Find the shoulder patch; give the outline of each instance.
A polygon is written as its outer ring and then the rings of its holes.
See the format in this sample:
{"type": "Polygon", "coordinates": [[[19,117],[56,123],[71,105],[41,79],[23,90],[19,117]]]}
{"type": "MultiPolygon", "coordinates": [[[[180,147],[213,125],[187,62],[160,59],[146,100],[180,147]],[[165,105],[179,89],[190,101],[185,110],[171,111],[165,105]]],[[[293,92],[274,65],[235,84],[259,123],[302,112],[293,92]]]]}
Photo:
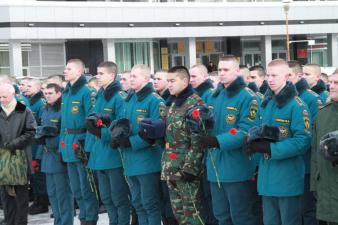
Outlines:
{"type": "Polygon", "coordinates": [[[315,92],[310,89],[308,89],[309,93],[310,93],[315,96],[318,97],[320,96],[315,92]]]}
{"type": "Polygon", "coordinates": [[[255,99],[251,101],[249,112],[248,119],[252,121],[256,119],[257,114],[258,110],[258,101],[255,99]]]}

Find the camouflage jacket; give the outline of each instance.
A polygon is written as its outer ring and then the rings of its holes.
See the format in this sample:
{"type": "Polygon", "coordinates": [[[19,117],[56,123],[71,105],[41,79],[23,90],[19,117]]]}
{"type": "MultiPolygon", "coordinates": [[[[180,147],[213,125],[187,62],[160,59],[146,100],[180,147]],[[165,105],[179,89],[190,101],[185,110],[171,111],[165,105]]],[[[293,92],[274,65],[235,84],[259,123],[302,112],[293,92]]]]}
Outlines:
{"type": "Polygon", "coordinates": [[[191,90],[190,96],[185,96],[185,98],[179,106],[175,101],[167,108],[166,119],[166,134],[165,141],[166,139],[165,150],[162,155],[161,166],[162,170],[161,175],[161,180],[180,180],[181,176],[180,172],[184,171],[190,174],[197,176],[201,173],[203,156],[203,151],[198,142],[198,136],[192,133],[187,130],[185,121],[186,117],[186,114],[190,108],[196,105],[204,104],[201,98],[191,90]]]}

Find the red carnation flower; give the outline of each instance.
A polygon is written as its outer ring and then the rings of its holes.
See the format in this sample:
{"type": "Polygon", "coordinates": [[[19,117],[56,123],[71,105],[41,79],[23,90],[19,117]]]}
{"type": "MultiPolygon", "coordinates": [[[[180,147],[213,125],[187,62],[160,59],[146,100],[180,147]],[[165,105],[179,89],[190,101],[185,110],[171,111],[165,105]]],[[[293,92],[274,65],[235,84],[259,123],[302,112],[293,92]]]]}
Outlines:
{"type": "Polygon", "coordinates": [[[31,162],[33,168],[35,168],[38,164],[39,163],[35,160],[32,160],[32,164],[31,162]]]}
{"type": "Polygon", "coordinates": [[[74,142],[72,145],[73,150],[74,149],[77,149],[79,146],[77,142],[74,142]]]}
{"type": "Polygon", "coordinates": [[[65,148],[65,143],[66,142],[62,141],[61,140],[60,145],[62,148],[65,148]]]}
{"type": "Polygon", "coordinates": [[[237,130],[236,128],[231,128],[229,131],[230,134],[232,135],[236,135],[238,131],[237,130]]]}
{"type": "Polygon", "coordinates": [[[100,119],[99,118],[96,122],[96,126],[99,127],[103,126],[103,121],[100,119]]]}
{"type": "Polygon", "coordinates": [[[177,154],[172,152],[172,153],[169,154],[170,161],[171,160],[176,160],[177,158],[177,154]]]}
{"type": "Polygon", "coordinates": [[[192,118],[195,119],[199,119],[200,117],[200,110],[198,109],[196,109],[192,111],[192,118]]]}

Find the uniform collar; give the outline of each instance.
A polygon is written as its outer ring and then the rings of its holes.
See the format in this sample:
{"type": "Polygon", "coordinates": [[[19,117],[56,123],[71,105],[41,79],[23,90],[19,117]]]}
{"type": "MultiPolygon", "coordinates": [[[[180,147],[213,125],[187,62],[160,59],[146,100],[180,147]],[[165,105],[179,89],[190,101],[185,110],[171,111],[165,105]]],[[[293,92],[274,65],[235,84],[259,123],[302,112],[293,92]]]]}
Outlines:
{"type": "Polygon", "coordinates": [[[315,86],[312,87],[311,90],[318,94],[323,93],[321,92],[326,91],[326,86],[324,82],[320,79],[315,86]]]}
{"type": "Polygon", "coordinates": [[[104,97],[106,101],[110,100],[114,94],[121,90],[121,86],[119,82],[115,80],[116,81],[111,82],[106,88],[106,89],[101,88],[100,91],[103,91],[104,97]]]}
{"type": "Polygon", "coordinates": [[[261,105],[264,108],[271,99],[275,100],[276,103],[278,108],[281,108],[292,99],[298,95],[296,88],[291,82],[287,81],[287,82],[283,89],[276,95],[272,92],[270,88],[267,91],[264,96],[264,99],[261,105]]]}
{"type": "Polygon", "coordinates": [[[252,82],[248,83],[247,87],[253,91],[255,93],[259,91],[259,90],[255,82],[252,82]]]}
{"type": "Polygon", "coordinates": [[[213,85],[209,79],[207,79],[196,88],[194,89],[200,97],[206,92],[204,91],[206,91],[213,88],[213,85]]]}
{"type": "Polygon", "coordinates": [[[135,94],[138,101],[142,101],[144,99],[150,94],[154,92],[154,91],[153,87],[151,83],[149,83],[145,85],[139,92],[134,92],[136,91],[132,90],[129,91],[127,96],[125,100],[128,101],[129,101],[134,94],[135,94]]]}
{"type": "Polygon", "coordinates": [[[87,82],[85,76],[81,75],[77,81],[72,85],[71,85],[69,81],[68,83],[64,91],[64,92],[68,92],[68,91],[72,94],[76,94],[83,86],[87,84],[87,82]]]}
{"type": "Polygon", "coordinates": [[[51,109],[56,112],[60,111],[61,107],[61,101],[62,103],[61,99],[63,98],[59,97],[61,98],[58,98],[56,102],[52,105],[48,104],[46,104],[46,109],[52,108],[51,109]]]}
{"type": "Polygon", "coordinates": [[[307,82],[304,78],[301,78],[295,85],[296,89],[300,96],[300,94],[301,94],[308,89],[309,89],[309,86],[307,82]]]}
{"type": "Polygon", "coordinates": [[[190,84],[177,96],[171,95],[170,96],[167,100],[166,103],[167,107],[173,103],[175,103],[176,106],[180,107],[185,101],[185,100],[193,94],[194,94],[194,90],[190,84]]]}
{"type": "Polygon", "coordinates": [[[228,97],[232,97],[234,96],[242,90],[246,85],[242,77],[240,76],[238,77],[226,88],[228,97]]]}
{"type": "Polygon", "coordinates": [[[37,93],[29,99],[30,105],[33,105],[37,102],[42,98],[43,98],[43,93],[40,91],[37,93]]]}
{"type": "Polygon", "coordinates": [[[259,87],[259,92],[264,95],[268,89],[269,88],[268,83],[266,80],[264,80],[260,88],[259,87]]]}
{"type": "Polygon", "coordinates": [[[161,95],[158,91],[158,93],[163,99],[165,101],[170,97],[170,93],[168,89],[165,89],[165,90],[161,95]]]}

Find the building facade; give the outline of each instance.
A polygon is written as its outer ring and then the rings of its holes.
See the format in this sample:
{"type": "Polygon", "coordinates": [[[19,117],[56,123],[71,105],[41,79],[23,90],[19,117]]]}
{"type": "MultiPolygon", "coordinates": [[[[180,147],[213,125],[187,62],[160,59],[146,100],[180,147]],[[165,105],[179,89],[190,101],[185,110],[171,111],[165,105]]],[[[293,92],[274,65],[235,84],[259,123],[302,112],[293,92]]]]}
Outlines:
{"type": "Polygon", "coordinates": [[[220,56],[227,54],[236,55],[244,65],[250,66],[260,64],[264,66],[274,58],[287,58],[286,37],[287,30],[289,35],[290,58],[299,60],[303,63],[316,63],[322,66],[338,66],[338,1],[300,1],[287,3],[277,2],[218,1],[188,2],[140,2],[68,1],[29,1],[16,1],[0,2],[0,74],[9,74],[17,76],[45,76],[62,73],[66,60],[76,57],[85,61],[87,73],[95,74],[97,65],[104,60],[111,60],[117,63],[120,72],[130,69],[134,64],[142,63],[148,64],[153,72],[159,69],[166,69],[175,65],[191,66],[196,63],[202,63],[206,65],[211,61],[216,65],[220,56]],[[286,19],[286,3],[289,7],[286,19]]]}

